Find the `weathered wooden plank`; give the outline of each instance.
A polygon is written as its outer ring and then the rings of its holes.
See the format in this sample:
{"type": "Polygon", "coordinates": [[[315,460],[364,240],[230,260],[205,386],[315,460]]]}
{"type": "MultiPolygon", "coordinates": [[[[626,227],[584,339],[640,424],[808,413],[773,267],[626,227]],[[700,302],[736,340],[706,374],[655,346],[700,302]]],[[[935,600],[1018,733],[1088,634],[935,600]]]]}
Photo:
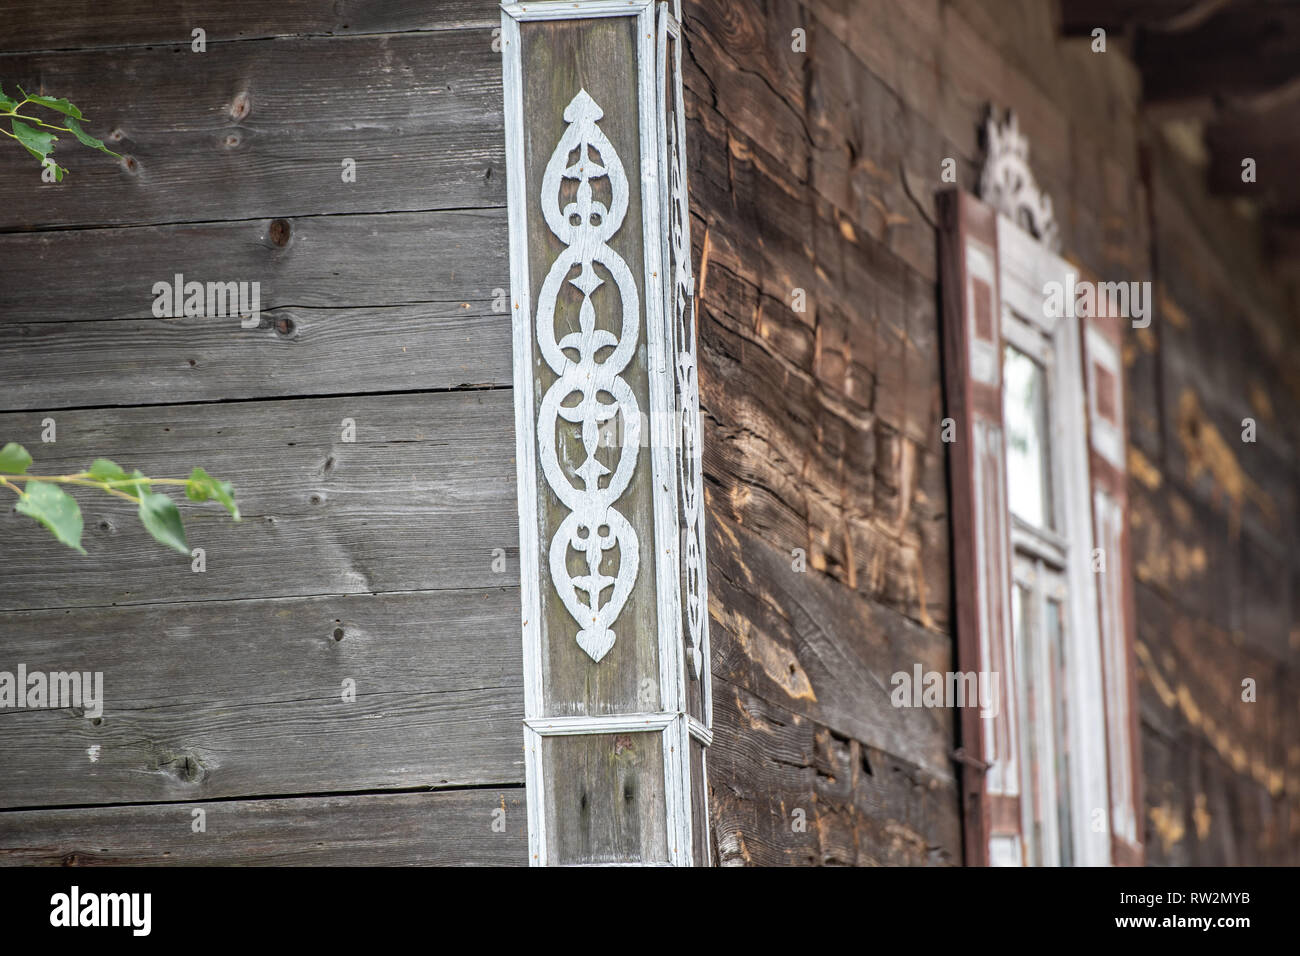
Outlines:
{"type": "Polygon", "coordinates": [[[937,777],[907,762],[870,748],[715,676],[715,742],[708,755],[712,834],[720,865],[935,865],[961,862],[961,838],[956,785],[951,775],[937,777]]]}
{"type": "MultiPolygon", "coordinates": [[[[487,314],[498,290],[508,290],[505,210],[494,209],[356,216],[316,216],[304,218],[0,235],[0,301],[5,302],[5,321],[40,322],[151,318],[153,313],[155,282],[172,283],[177,272],[190,282],[260,282],[260,308],[297,307],[334,308],[391,305],[452,304],[471,314],[487,314]],[[68,276],[69,263],[76,263],[74,281],[68,276]]],[[[233,337],[241,333],[238,316],[225,320],[233,337]]],[[[182,326],[196,320],[178,319],[182,326]]]]}
{"type": "Polygon", "coordinates": [[[380,5],[359,0],[275,4],[269,5],[258,0],[234,0],[217,5],[182,3],[160,6],[147,0],[122,0],[109,4],[88,0],[55,0],[49,3],[11,3],[6,9],[6,29],[0,41],[0,53],[30,50],[77,49],[146,44],[182,44],[188,51],[195,27],[204,29],[208,43],[305,34],[356,34],[407,31],[432,31],[494,26],[500,21],[496,0],[439,0],[435,5],[419,0],[388,0],[380,5]]]}
{"type": "Polygon", "coordinates": [[[1294,803],[1273,798],[1256,783],[1237,774],[1209,748],[1182,737],[1171,739],[1155,734],[1143,734],[1144,762],[1151,791],[1147,796],[1145,845],[1148,866],[1295,866],[1299,857],[1289,824],[1294,817],[1294,803]]]}
{"type": "Polygon", "coordinates": [[[710,494],[709,565],[713,674],[841,734],[907,759],[936,777],[953,779],[950,754],[955,742],[954,713],[948,709],[893,707],[891,674],[904,671],[910,679],[917,664],[925,671],[952,671],[952,640],[865,599],[815,570],[797,571],[788,551],[778,548],[719,513],[710,494]]]}
{"type": "Polygon", "coordinates": [[[20,609],[442,588],[493,587],[502,581],[491,569],[494,548],[505,549],[515,570],[518,541],[511,390],[233,403],[0,415],[0,436],[27,444],[37,461],[32,474],[59,474],[83,469],[98,455],[156,477],[172,477],[196,464],[235,483],[245,520],[235,524],[218,509],[186,505],[191,546],[206,549],[206,573],[192,573],[188,559],[161,549],[144,533],[130,504],[92,493],[81,495],[88,558],[58,545],[44,529],[10,509],[0,519],[6,546],[0,556],[0,609],[20,609]],[[56,420],[57,443],[41,443],[42,419],[56,420]],[[343,441],[343,419],[355,421],[356,442],[343,441]]]}
{"type": "Polygon", "coordinates": [[[1232,575],[1231,548],[1224,519],[1207,505],[1191,500],[1176,487],[1162,484],[1160,491],[1152,494],[1147,488],[1136,488],[1130,503],[1129,523],[1132,567],[1135,582],[1158,591],[1165,598],[1174,601],[1183,611],[1225,630],[1230,627],[1232,608],[1230,593],[1232,575]]]}
{"type": "Polygon", "coordinates": [[[873,412],[897,430],[939,452],[943,448],[939,439],[938,330],[933,283],[896,253],[888,242],[859,231],[835,204],[812,195],[763,158],[760,147],[717,125],[721,121],[703,108],[704,118],[687,132],[699,146],[700,172],[692,177],[694,208],[700,224],[691,232],[700,254],[700,300],[729,317],[749,338],[799,372],[813,374],[829,393],[826,399],[865,419],[873,412]],[[717,265],[755,288],[743,301],[732,302],[717,286],[717,265]]]}
{"type": "Polygon", "coordinates": [[[126,158],[120,161],[61,142],[59,156],[72,173],[61,184],[42,184],[38,165],[21,149],[0,152],[0,229],[238,219],[257,217],[498,206],[504,204],[504,157],[500,62],[489,30],[378,37],[262,40],[220,45],[201,55],[187,49],[65,52],[3,57],[5,83],[72,99],[90,119],[86,128],[126,158]],[[356,182],[343,181],[343,159],[356,160],[356,182]],[[106,83],[105,76],[131,77],[128,83],[106,83]]]}
{"type": "MultiPolygon", "coordinates": [[[[813,194],[825,198],[836,209],[835,225],[851,237],[855,231],[874,238],[928,278],[935,277],[933,232],[925,218],[933,212],[929,199],[944,157],[965,157],[947,144],[925,116],[901,104],[895,94],[851,57],[835,33],[819,21],[792,11],[768,14],[778,22],[796,24],[807,32],[808,52],[792,52],[790,31],[772,28],[753,4],[730,1],[690,15],[692,66],[685,74],[694,96],[693,112],[714,141],[691,142],[693,161],[711,175],[714,165],[725,171],[727,185],[743,196],[752,172],[732,185],[739,163],[753,164],[780,191],[763,192],[764,200],[781,204],[774,208],[736,202],[733,214],[741,221],[750,216],[785,233],[806,229],[813,194]]],[[[777,298],[787,299],[793,286],[811,289],[808,282],[788,283],[777,298]]],[[[785,277],[783,271],[773,276],[773,284],[785,277]]]]}
{"type": "Polygon", "coordinates": [[[124,866],[147,865],[263,866],[524,865],[527,852],[526,815],[522,788],[411,793],[53,810],[0,812],[0,865],[51,866],[124,866]],[[193,833],[194,810],[204,810],[206,832],[193,833]]]}
{"type": "MultiPolygon", "coordinates": [[[[1246,320],[1251,334],[1259,340],[1271,362],[1287,372],[1289,366],[1280,358],[1287,353],[1288,331],[1275,317],[1288,311],[1288,299],[1281,285],[1270,280],[1241,282],[1241,276],[1266,276],[1270,267],[1263,257],[1256,224],[1234,212],[1229,201],[1207,195],[1204,185],[1205,169],[1181,156],[1160,136],[1150,137],[1150,161],[1160,172],[1154,177],[1150,197],[1160,278],[1171,287],[1184,308],[1198,300],[1185,292],[1193,288],[1207,302],[1231,301],[1246,320]],[[1232,294],[1224,299],[1226,289],[1232,294]]],[[[1293,395],[1300,395],[1300,389],[1293,388],[1293,395]]]]}
{"type": "Polygon", "coordinates": [[[1286,783],[1287,749],[1294,744],[1285,738],[1288,710],[1293,707],[1287,670],[1262,652],[1233,639],[1231,634],[1166,604],[1147,587],[1136,588],[1138,623],[1137,659],[1140,668],[1143,723],[1168,735],[1177,735],[1213,750],[1233,774],[1260,787],[1277,799],[1283,795],[1286,783]],[[1253,681],[1254,700],[1243,699],[1246,678],[1253,681]]]}
{"type": "Polygon", "coordinates": [[[1288,654],[1290,603],[1288,580],[1276,573],[1291,550],[1300,507],[1295,477],[1299,436],[1295,418],[1278,412],[1300,397],[1300,377],[1291,358],[1297,347],[1295,332],[1278,318],[1288,312],[1272,282],[1241,279],[1256,274],[1262,262],[1228,216],[1199,190],[1176,189],[1188,172],[1163,150],[1155,156],[1171,171],[1154,189],[1155,232],[1162,283],[1157,340],[1137,339],[1159,365],[1159,402],[1156,408],[1139,410],[1141,417],[1157,413],[1165,447],[1158,467],[1165,497],[1176,488],[1195,504],[1202,529],[1226,521],[1226,540],[1207,548],[1222,567],[1208,578],[1212,587],[1184,592],[1179,599],[1210,602],[1207,612],[1221,626],[1241,631],[1253,642],[1288,654]]]}
{"type": "Polygon", "coordinates": [[[5,670],[12,675],[20,662],[31,672],[101,672],[102,700],[88,708],[0,709],[0,807],[23,807],[206,799],[222,797],[522,782],[522,666],[519,651],[517,581],[502,581],[500,587],[471,591],[426,591],[376,595],[326,595],[304,599],[240,600],[0,614],[5,670]],[[355,700],[344,699],[351,680],[355,700]]]}
{"type": "Polygon", "coordinates": [[[284,307],[263,313],[258,329],[242,330],[237,320],[222,317],[56,322],[0,321],[0,380],[20,386],[6,390],[0,402],[6,409],[52,411],[58,408],[230,400],[327,394],[449,389],[467,386],[509,387],[512,378],[509,316],[454,302],[382,307],[333,309],[284,307]]]}
{"type": "Polygon", "coordinates": [[[802,74],[808,54],[792,50],[791,34],[784,24],[801,25],[798,6],[788,0],[770,0],[758,3],[741,0],[715,0],[711,3],[692,3],[685,6],[685,31],[691,62],[683,77],[695,93],[786,166],[799,181],[807,181],[807,131],[804,125],[804,81],[802,74]]]}
{"type": "Polygon", "coordinates": [[[959,865],[962,861],[956,785],[900,758],[819,727],[814,736],[817,783],[818,831],[824,862],[879,866],[959,865]]]}
{"type": "MultiPolygon", "coordinates": [[[[931,366],[914,347],[919,341],[860,314],[861,306],[837,298],[819,302],[814,336],[805,335],[800,316],[780,303],[760,297],[718,257],[710,262],[706,291],[700,295],[702,406],[705,410],[705,471],[723,487],[713,506],[787,554],[802,548],[810,569],[831,575],[860,593],[939,630],[948,626],[950,603],[945,473],[941,455],[896,432],[872,406],[899,408],[874,380],[877,372],[898,392],[931,398],[937,390],[923,374],[919,390],[906,385],[909,369],[931,366]]],[[[912,403],[904,419],[920,422],[924,416],[934,423],[926,430],[938,439],[938,412],[912,403]]],[[[900,288],[896,304],[879,307],[902,309],[905,299],[900,288]]]]}

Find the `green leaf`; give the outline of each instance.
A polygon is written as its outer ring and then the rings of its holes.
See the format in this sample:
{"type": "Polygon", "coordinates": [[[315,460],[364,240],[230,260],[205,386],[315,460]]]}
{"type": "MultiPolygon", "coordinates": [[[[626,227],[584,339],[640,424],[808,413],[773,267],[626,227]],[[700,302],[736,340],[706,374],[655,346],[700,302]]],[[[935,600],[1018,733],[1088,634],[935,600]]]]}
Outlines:
{"type": "Polygon", "coordinates": [[[12,119],[11,124],[14,134],[22,145],[34,156],[43,162],[52,151],[54,142],[58,139],[52,133],[46,132],[17,119],[12,119]]]}
{"type": "Polygon", "coordinates": [[[88,147],[99,150],[109,155],[120,158],[120,155],[109,149],[104,145],[103,141],[91,136],[85,132],[76,118],[69,117],[66,122],[68,128],[81,143],[88,147]]]}
{"type": "Polygon", "coordinates": [[[3,93],[2,87],[0,87],[0,110],[7,112],[12,112],[18,104],[18,101],[9,97],[3,93]]]}
{"type": "Polygon", "coordinates": [[[144,490],[141,495],[139,510],[139,516],[145,527],[158,542],[188,556],[190,552],[186,539],[179,510],[174,502],[167,495],[144,490]]]}
{"type": "Polygon", "coordinates": [[[101,457],[95,460],[86,474],[93,479],[101,481],[111,481],[127,478],[126,472],[113,461],[101,457]]]}
{"type": "Polygon", "coordinates": [[[186,488],[187,497],[196,502],[202,502],[212,499],[221,503],[236,521],[241,520],[237,504],[234,498],[234,490],[232,482],[219,480],[212,477],[201,467],[195,467],[190,475],[186,488]]]}
{"type": "MultiPolygon", "coordinates": [[[[146,483],[141,483],[122,486],[118,486],[118,489],[137,497],[141,497],[150,490],[150,486],[146,483]]],[[[139,469],[135,469],[128,477],[134,479],[144,479],[146,476],[139,469]]]]}
{"type": "Polygon", "coordinates": [[[25,93],[19,89],[29,101],[56,111],[74,119],[79,120],[84,118],[79,108],[66,99],[62,98],[55,98],[34,94],[25,93]]]}
{"type": "Polygon", "coordinates": [[[10,442],[0,448],[0,473],[12,475],[24,474],[32,462],[32,458],[23,446],[16,443],[10,442]]]}
{"type": "Polygon", "coordinates": [[[82,516],[77,502],[56,485],[30,480],[17,502],[16,507],[19,512],[31,517],[51,531],[60,542],[82,553],[86,553],[80,542],[83,526],[82,516]]]}

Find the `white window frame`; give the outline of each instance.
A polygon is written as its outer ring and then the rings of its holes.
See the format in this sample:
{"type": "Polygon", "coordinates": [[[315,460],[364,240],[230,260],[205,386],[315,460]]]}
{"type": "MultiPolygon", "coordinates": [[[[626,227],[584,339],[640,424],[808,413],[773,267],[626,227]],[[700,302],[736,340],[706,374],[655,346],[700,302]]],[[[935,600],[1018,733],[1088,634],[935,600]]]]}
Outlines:
{"type": "MultiPolygon", "coordinates": [[[[1092,570],[1093,548],[1092,495],[1087,441],[1088,425],[1079,318],[1066,309],[1060,316],[1048,315],[1046,287],[1053,282],[1067,289],[1074,268],[1005,215],[999,215],[997,225],[1002,309],[1001,326],[1003,341],[1042,361],[1047,377],[1047,422],[1054,533],[1012,517],[1012,560],[1024,553],[1059,567],[1065,584],[1067,734],[1069,738],[1071,822],[1074,865],[1108,865],[1111,861],[1105,715],[1096,579],[1092,570]],[[1104,826],[1094,827],[1096,809],[1104,826]]],[[[1022,762],[1022,818],[1030,819],[1030,765],[1022,762]]],[[[1019,738],[1026,740],[1027,708],[1019,708],[1019,738]]],[[[1044,856],[1045,864],[1058,859],[1059,841],[1044,856]]]]}

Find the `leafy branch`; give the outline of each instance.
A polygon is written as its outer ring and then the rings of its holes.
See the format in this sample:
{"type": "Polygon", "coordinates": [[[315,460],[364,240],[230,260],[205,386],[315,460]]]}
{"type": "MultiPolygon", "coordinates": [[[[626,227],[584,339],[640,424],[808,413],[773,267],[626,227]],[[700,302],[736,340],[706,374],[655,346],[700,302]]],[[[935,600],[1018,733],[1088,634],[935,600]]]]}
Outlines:
{"type": "Polygon", "coordinates": [[[121,159],[119,154],[107,148],[102,141],[86,133],[80,124],[85,119],[78,107],[66,99],[26,93],[22,88],[17,89],[23,100],[16,100],[6,95],[0,86],[0,120],[9,119],[12,132],[0,128],[0,133],[16,140],[44,166],[48,163],[55,171],[56,181],[61,182],[67,170],[53,161],[50,157],[58,137],[55,132],[69,133],[85,146],[121,159]],[[42,107],[62,115],[64,125],[52,124],[36,116],[19,112],[29,104],[42,107]]]}
{"type": "Polygon", "coordinates": [[[195,467],[187,479],[149,478],[136,469],[129,475],[112,460],[96,458],[87,471],[52,476],[27,474],[33,460],[22,445],[11,442],[0,448],[0,485],[18,494],[17,511],[32,518],[50,531],[58,541],[84,554],[81,542],[83,522],[79,505],[61,486],[90,487],[136,504],[142,524],[158,542],[183,554],[190,554],[178,506],[167,494],[153,490],[154,486],[183,486],[187,498],[196,502],[215,501],[224,507],[237,522],[240,518],[232,483],[211,477],[203,468],[195,467]]]}

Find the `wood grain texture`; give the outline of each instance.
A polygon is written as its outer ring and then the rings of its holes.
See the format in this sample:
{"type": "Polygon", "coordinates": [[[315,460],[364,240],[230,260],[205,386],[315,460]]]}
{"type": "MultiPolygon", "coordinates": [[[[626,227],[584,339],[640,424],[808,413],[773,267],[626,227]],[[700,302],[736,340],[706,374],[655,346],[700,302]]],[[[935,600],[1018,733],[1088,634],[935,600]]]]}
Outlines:
{"type": "MultiPolygon", "coordinates": [[[[1263,424],[1258,445],[1233,450],[1242,474],[1277,503],[1295,495],[1297,371],[1293,310],[1260,266],[1249,231],[1225,205],[1200,202],[1201,182],[1177,165],[1137,116],[1140,74],[1125,58],[1062,42],[1039,0],[889,0],[865,5],[829,0],[687,0],[685,33],[710,522],[726,522],[742,545],[710,543],[711,573],[726,579],[713,599],[719,735],[709,757],[715,843],[723,863],[945,862],[960,859],[959,794],[896,749],[938,750],[941,728],[863,718],[861,657],[939,654],[951,629],[947,491],[942,478],[933,196],[942,159],[955,158],[959,185],[971,186],[982,152],[976,135],[988,101],[1017,108],[1075,260],[1103,279],[1155,276],[1165,293],[1151,331],[1125,336],[1128,431],[1147,467],[1130,474],[1141,629],[1150,660],[1139,660],[1150,862],[1295,862],[1300,763],[1293,705],[1300,581],[1289,544],[1300,537],[1294,508],[1271,521],[1245,496],[1239,538],[1230,534],[1232,469],[1197,472],[1180,436],[1179,400],[1190,386],[1208,423],[1228,442],[1245,414],[1263,424]],[[791,548],[805,547],[817,585],[791,593],[783,583],[791,548]],[[1256,674],[1267,694],[1248,706],[1230,680],[1256,674]],[[756,633],[772,639],[781,680],[763,667],[756,633]],[[796,695],[791,659],[816,689],[817,702],[796,695]],[[809,29],[809,54],[789,49],[794,26],[809,29]],[[792,289],[808,292],[808,313],[790,311],[792,289]],[[809,810],[807,831],[790,830],[793,808],[809,810]],[[811,594],[837,610],[813,620],[811,594]]],[[[83,104],[100,135],[119,127],[136,172],[83,150],[63,186],[40,186],[30,157],[1,151],[0,232],[49,222],[114,227],[0,236],[0,376],[11,386],[1,434],[73,468],[104,452],[145,468],[192,457],[236,477],[253,519],[235,527],[208,513],[190,520],[194,543],[210,550],[206,577],[128,529],[136,520],[108,506],[87,517],[92,553],[126,546],[122,568],[74,562],[16,515],[2,516],[4,534],[33,566],[0,565],[5,607],[188,601],[155,609],[160,625],[186,625],[206,607],[280,605],[257,595],[321,594],[328,613],[385,588],[492,588],[491,546],[506,546],[514,574],[512,430],[508,394],[463,399],[503,403],[494,421],[460,415],[435,394],[217,404],[205,410],[58,412],[59,444],[38,445],[39,418],[57,407],[442,388],[490,383],[491,290],[507,286],[496,54],[489,49],[498,11],[491,1],[270,6],[237,0],[217,8],[60,0],[7,10],[0,51],[67,50],[0,57],[5,72],[83,104]],[[194,279],[262,280],[266,327],[245,333],[208,320],[152,321],[150,286],[179,270],[194,279]],[[473,338],[449,359],[451,320],[460,308],[473,338]],[[339,181],[344,148],[360,153],[357,184],[339,181]],[[360,445],[335,443],[343,416],[358,417],[360,445]],[[411,31],[423,36],[302,38],[302,34],[411,31]],[[208,29],[209,53],[188,53],[192,25],[208,29]],[[269,239],[273,217],[291,224],[286,246],[269,239]]],[[[473,828],[425,809],[375,812],[374,839],[338,854],[316,825],[271,800],[264,829],[204,845],[221,860],[393,862],[495,857],[473,828]]],[[[168,860],[169,840],[190,840],[187,812],[152,829],[145,808],[0,813],[33,862],[106,847],[112,857],[168,860]]],[[[171,800],[187,800],[184,721],[174,720],[151,785],[170,772],[171,800]]],[[[410,763],[379,740],[379,760],[346,754],[358,781],[410,763]]],[[[351,798],[324,829],[336,835],[365,802],[448,799],[400,794],[351,798]]],[[[48,647],[87,646],[81,627],[54,623],[61,610],[45,616],[48,647]]],[[[304,602],[288,638],[313,647],[319,613],[304,602]]],[[[126,639],[151,674],[146,635],[126,639]]],[[[271,729],[285,740],[311,736],[293,723],[271,729]]],[[[518,747],[517,727],[486,747],[518,747]]],[[[312,770],[285,754],[290,779],[312,770]]],[[[262,802],[230,804],[252,818],[262,802]]]]}
{"type": "MultiPolygon", "coordinates": [[[[283,307],[333,308],[428,304],[433,316],[442,304],[480,315],[490,312],[496,289],[509,289],[504,209],[352,216],[314,216],[298,219],[176,225],[0,235],[0,257],[9,265],[0,275],[6,322],[71,322],[153,318],[154,283],[172,282],[178,272],[188,281],[259,281],[261,310],[283,307]],[[75,283],[68,279],[69,263],[76,263],[75,283]]],[[[229,317],[224,325],[234,337],[240,333],[238,317],[229,317]]],[[[349,390],[366,391],[364,378],[349,390]]],[[[179,319],[181,326],[197,320],[179,319]]]]}
{"type": "Polygon", "coordinates": [[[501,75],[490,29],[389,37],[261,40],[219,45],[200,55],[183,48],[71,52],[3,57],[6,83],[72,100],[89,119],[85,128],[125,158],[121,160],[61,143],[56,157],[72,171],[62,184],[42,184],[38,165],[21,149],[0,152],[0,229],[245,219],[256,217],[500,206],[504,204],[501,75]],[[343,182],[342,160],[356,160],[356,182],[343,182]],[[105,83],[105,76],[130,77],[127,83],[105,83]]]}
{"type": "Polygon", "coordinates": [[[522,788],[365,795],[73,809],[0,812],[0,865],[45,866],[373,866],[522,865],[526,860],[526,818],[522,788]],[[206,833],[192,831],[195,809],[204,810],[206,833]],[[492,830],[496,819],[505,829],[492,830]]]}
{"type": "Polygon", "coordinates": [[[952,865],[961,860],[961,832],[956,787],[952,777],[936,778],[906,761],[857,742],[715,676],[715,742],[708,757],[713,838],[718,861],[722,866],[833,865],[952,865]]]}
{"type": "Polygon", "coordinates": [[[816,570],[796,571],[790,556],[714,510],[711,515],[708,555],[713,634],[713,674],[842,735],[905,758],[938,779],[953,779],[953,766],[949,756],[955,742],[954,714],[942,709],[893,707],[891,675],[901,670],[910,676],[917,662],[927,671],[947,672],[952,669],[952,643],[948,637],[923,628],[894,611],[868,601],[816,570]]]}
{"type": "Polygon", "coordinates": [[[0,614],[4,645],[3,669],[11,673],[20,661],[31,671],[103,673],[102,712],[96,719],[81,709],[0,709],[0,807],[25,807],[184,800],[359,790],[521,783],[523,753],[519,724],[523,711],[516,580],[502,580],[497,588],[373,595],[335,595],[283,600],[217,600],[187,605],[169,604],[0,614]],[[348,680],[354,682],[355,700],[343,699],[348,680]]]}
{"type": "Polygon", "coordinates": [[[752,142],[715,172],[713,146],[739,137],[733,130],[720,143],[703,121],[687,131],[706,171],[692,178],[697,216],[692,233],[698,247],[700,327],[706,470],[733,475],[738,483],[717,499],[720,507],[785,550],[803,548],[810,566],[931,627],[946,629],[950,606],[945,482],[940,423],[939,352],[934,290],[872,237],[846,235],[824,203],[815,204],[812,217],[800,212],[785,183],[771,179],[752,142]],[[791,308],[794,289],[806,292],[806,313],[791,308]]]}
{"type": "Polygon", "coordinates": [[[3,406],[47,412],[62,408],[292,397],[335,394],[350,391],[383,392],[510,386],[510,318],[485,309],[488,303],[448,302],[376,307],[326,308],[285,306],[263,312],[258,328],[244,330],[230,317],[33,322],[0,321],[0,379],[22,386],[5,392],[3,406]]]}
{"type": "Polygon", "coordinates": [[[163,6],[144,0],[124,0],[109,4],[88,0],[57,0],[42,4],[15,4],[7,11],[6,30],[0,42],[0,53],[30,50],[73,49],[152,44],[190,46],[194,27],[203,27],[208,43],[308,34],[342,35],[407,31],[437,31],[492,27],[499,22],[499,5],[493,0],[439,0],[432,4],[418,0],[386,0],[382,5],[359,0],[336,2],[304,2],[270,5],[254,0],[235,0],[217,5],[185,2],[163,6]]]}
{"type": "Polygon", "coordinates": [[[1246,228],[1223,202],[1205,196],[1196,171],[1156,136],[1148,146],[1154,174],[1151,216],[1158,284],[1156,320],[1151,329],[1131,337],[1125,349],[1127,387],[1139,390],[1128,406],[1130,523],[1139,635],[1137,651],[1146,801],[1144,821],[1148,861],[1157,865],[1294,865],[1300,788],[1300,750],[1295,749],[1295,704],[1287,689],[1297,680],[1300,609],[1294,542],[1300,530],[1297,428],[1291,410],[1300,398],[1295,325],[1283,320],[1290,310],[1246,228]],[[1255,421],[1256,441],[1242,441],[1243,419],[1255,421]],[[1245,700],[1246,680],[1253,681],[1254,700],[1245,700]]]}
{"type": "MultiPolygon", "coordinates": [[[[711,564],[722,549],[749,558],[762,543],[785,551],[802,546],[829,582],[948,633],[950,620],[947,490],[938,428],[939,362],[933,200],[943,159],[954,158],[958,186],[972,187],[983,152],[977,136],[987,103],[1014,107],[1031,142],[1033,169],[1053,196],[1072,260],[1101,280],[1150,277],[1154,258],[1178,312],[1159,308],[1153,329],[1124,338],[1129,432],[1149,467],[1129,485],[1135,501],[1134,549],[1139,583],[1257,649],[1294,656],[1297,574],[1271,540],[1297,527],[1286,509],[1270,532],[1249,499],[1242,510],[1250,541],[1230,541],[1222,485],[1203,473],[1192,490],[1176,479],[1186,462],[1178,440],[1177,400],[1168,379],[1195,386],[1206,421],[1228,439],[1230,423],[1272,407],[1269,435],[1237,456],[1245,475],[1276,499],[1294,469],[1284,449],[1297,447],[1286,409],[1300,397],[1283,318],[1292,311],[1245,253],[1253,243],[1226,206],[1191,203],[1204,187],[1156,148],[1140,169],[1139,71],[1121,56],[1092,56],[1085,43],[1060,43],[1052,15],[1028,0],[872,3],[725,0],[685,4],[694,225],[703,350],[701,374],[711,521],[757,533],[740,546],[711,542],[711,564]],[[793,27],[807,29],[808,54],[791,50],[793,27]],[[1205,313],[1188,332],[1177,322],[1194,304],[1205,313]],[[790,309],[794,289],[807,292],[807,313],[790,309]],[[918,567],[935,602],[917,598],[918,567]]],[[[788,820],[770,816],[807,803],[804,749],[771,738],[749,751],[722,732],[709,758],[716,843],[724,861],[819,862],[820,854],[788,851],[788,820]],[[764,748],[790,761],[764,761],[764,748]]],[[[755,576],[734,588],[711,566],[723,592],[713,598],[716,679],[739,681],[738,627],[723,626],[745,603],[738,591],[771,595],[771,578],[755,576]]],[[[803,719],[829,720],[804,699],[796,703],[768,677],[750,679],[743,709],[719,690],[719,722],[740,719],[748,735],[765,707],[789,708],[803,719]]],[[[1149,767],[1158,726],[1149,665],[1140,663],[1151,809],[1190,776],[1166,762],[1149,767]]],[[[1247,831],[1225,810],[1202,838],[1187,805],[1187,841],[1244,843],[1247,831]]],[[[1233,770],[1221,783],[1226,800],[1260,800],[1254,779],[1233,792],[1233,770]]],[[[1175,653],[1209,661],[1207,637],[1188,634],[1175,653]]],[[[811,676],[820,662],[782,643],[781,658],[811,676]]],[[[1248,669],[1255,657],[1221,646],[1218,657],[1248,669]]],[[[1283,821],[1285,803],[1270,797],[1270,819],[1283,821]]],[[[835,734],[865,733],[832,720],[835,734]]]]}
{"type": "Polygon", "coordinates": [[[685,69],[699,324],[716,737],[708,757],[714,851],[723,865],[958,862],[961,857],[959,805],[950,754],[956,732],[949,712],[892,708],[889,677],[896,670],[951,668],[946,493],[940,430],[939,343],[934,284],[934,233],[907,194],[903,168],[931,169],[950,151],[921,121],[896,112],[888,128],[878,125],[887,91],[838,48],[844,34],[821,28],[796,3],[686,3],[685,69]],[[792,26],[808,28],[811,55],[790,49],[792,26]]]}
{"type": "MultiPolygon", "coordinates": [[[[549,568],[552,542],[571,512],[549,484],[543,470],[549,447],[564,481],[583,489],[586,480],[578,470],[587,458],[582,426],[560,420],[551,435],[538,434],[537,533],[542,600],[541,657],[545,674],[543,706],[545,715],[616,714],[659,709],[660,683],[653,466],[654,449],[650,446],[651,386],[649,332],[652,310],[646,286],[645,205],[641,150],[638,75],[634,67],[637,47],[637,20],[623,16],[597,19],[526,22],[520,24],[525,148],[529,292],[535,321],[543,306],[542,291],[555,261],[570,247],[553,232],[542,212],[549,201],[558,203],[557,212],[573,201],[578,188],[573,178],[559,184],[559,197],[544,196],[544,176],[556,146],[569,128],[563,115],[578,92],[585,89],[603,114],[598,124],[623,166],[628,196],[624,221],[606,243],[613,254],[590,268],[603,285],[587,300],[567,281],[556,294],[553,316],[555,341],[580,331],[582,305],[590,301],[595,329],[619,343],[632,336],[637,343],[619,377],[633,394],[644,434],[636,447],[598,447],[593,457],[612,477],[594,484],[611,488],[621,460],[635,455],[635,470],[612,506],[635,530],[639,566],[630,593],[612,628],[617,641],[598,662],[579,647],[576,635],[580,625],[561,600],[549,568]],[[624,331],[624,290],[613,277],[613,255],[621,258],[632,276],[629,290],[638,303],[634,329],[624,331]],[[648,700],[644,680],[653,682],[648,700]]],[[[571,406],[580,398],[575,378],[559,379],[564,361],[584,359],[572,345],[558,365],[550,365],[541,351],[540,327],[533,334],[531,353],[534,383],[528,414],[540,430],[547,421],[538,415],[548,392],[559,383],[558,403],[571,406]]],[[[574,546],[565,552],[570,579],[590,573],[584,556],[574,546]]],[[[611,179],[605,175],[591,184],[597,201],[615,209],[611,179]]],[[[606,552],[601,572],[613,577],[627,558],[620,549],[606,552]]],[[[592,361],[609,373],[612,347],[591,349],[592,361]]],[[[591,396],[602,404],[622,401],[622,395],[591,396]]],[[[565,776],[580,769],[566,766],[557,771],[565,776]]],[[[621,427],[626,428],[626,411],[620,413],[621,427]]],[[[646,793],[660,789],[646,781],[646,793]]]]}
{"type": "Polygon", "coordinates": [[[58,442],[44,445],[40,440],[42,413],[0,414],[0,435],[28,444],[38,462],[32,474],[61,474],[83,469],[101,455],[154,477],[171,477],[182,461],[234,482],[245,520],[235,524],[220,509],[184,504],[190,546],[206,549],[206,573],[191,573],[189,559],[163,550],[144,532],[130,504],[96,494],[81,494],[88,559],[65,548],[31,520],[9,509],[0,519],[7,546],[0,558],[0,609],[25,609],[496,586],[503,580],[491,570],[494,549],[503,548],[515,573],[518,546],[511,391],[493,390],[323,399],[55,412],[58,442]],[[343,442],[343,419],[356,422],[356,442],[343,442]]]}

